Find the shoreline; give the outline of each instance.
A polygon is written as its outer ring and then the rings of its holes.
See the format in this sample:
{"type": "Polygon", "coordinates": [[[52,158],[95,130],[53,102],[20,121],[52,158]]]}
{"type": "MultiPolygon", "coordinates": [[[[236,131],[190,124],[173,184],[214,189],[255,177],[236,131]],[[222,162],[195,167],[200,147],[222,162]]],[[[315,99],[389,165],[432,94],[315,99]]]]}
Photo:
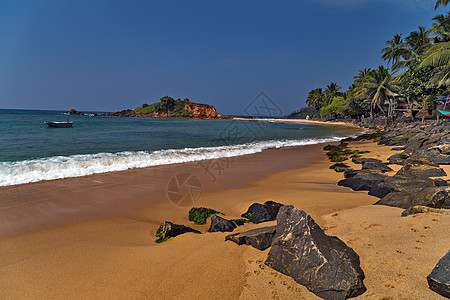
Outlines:
{"type": "MultiPolygon", "coordinates": [[[[73,222],[57,222],[36,230],[0,237],[0,249],[4,254],[0,266],[0,287],[6,297],[15,298],[101,298],[178,298],[183,297],[204,299],[219,296],[227,299],[294,298],[317,299],[314,295],[288,277],[272,270],[263,264],[268,252],[223,241],[228,233],[184,234],[158,245],[154,242],[156,230],[161,222],[166,221],[187,225],[204,233],[209,225],[195,225],[188,221],[187,211],[193,206],[204,206],[224,212],[227,219],[239,217],[254,202],[262,203],[268,200],[294,205],[310,214],[328,235],[336,235],[351,247],[360,255],[361,265],[365,273],[367,292],[358,298],[362,299],[387,297],[440,299],[435,293],[428,289],[425,278],[448,247],[447,239],[439,238],[450,224],[448,216],[431,213],[400,218],[401,209],[383,206],[372,206],[378,199],[363,192],[355,192],[335,184],[344,176],[329,169],[331,163],[325,155],[321,144],[297,148],[268,150],[261,153],[239,157],[240,161],[228,174],[230,181],[226,182],[226,177],[221,177],[220,187],[209,186],[198,201],[190,207],[176,207],[168,201],[150,202],[152,193],[139,185],[144,181],[173,173],[161,170],[153,177],[138,170],[121,171],[116,174],[105,173],[91,176],[103,182],[80,180],[78,187],[72,183],[80,178],[53,181],[43,195],[58,194],[53,203],[47,204],[37,197],[38,205],[32,209],[36,219],[51,221],[42,213],[51,208],[50,215],[58,213],[53,205],[64,198],[78,197],[69,201],[72,206],[64,208],[71,213],[80,208],[82,214],[89,212],[87,219],[78,219],[73,222]],[[273,170],[283,162],[285,169],[273,170]],[[110,176],[119,181],[107,181],[110,176]],[[92,194],[86,193],[91,188],[92,194]]],[[[388,146],[381,146],[371,142],[352,142],[349,147],[372,152],[364,156],[385,160],[392,152],[388,146]]],[[[245,224],[234,231],[240,232],[259,227],[275,225],[275,221],[262,224],[245,224]]],[[[34,183],[23,189],[22,197],[33,195],[32,185],[37,186],[42,183],[34,183]]],[[[22,213],[27,203],[15,210],[22,213]]]]}
{"type": "Polygon", "coordinates": [[[332,125],[338,126],[342,126],[358,128],[363,129],[365,129],[353,123],[348,122],[336,121],[320,121],[316,120],[298,119],[292,119],[270,118],[251,118],[233,117],[233,120],[250,121],[256,121],[277,122],[295,123],[308,124],[323,125],[334,126],[332,125]]]}

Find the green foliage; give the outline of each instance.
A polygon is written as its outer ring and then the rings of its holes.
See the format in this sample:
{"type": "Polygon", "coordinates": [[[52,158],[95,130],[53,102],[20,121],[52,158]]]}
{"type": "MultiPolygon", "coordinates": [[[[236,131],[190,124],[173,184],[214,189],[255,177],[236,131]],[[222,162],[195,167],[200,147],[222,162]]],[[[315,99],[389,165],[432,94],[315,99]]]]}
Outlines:
{"type": "Polygon", "coordinates": [[[186,104],[191,102],[187,98],[183,100],[179,99],[176,100],[169,96],[165,96],[160,99],[160,102],[154,103],[150,105],[145,103],[139,108],[135,111],[142,114],[155,112],[156,113],[167,113],[174,116],[179,117],[189,117],[193,112],[185,109],[184,108],[186,104]]]}
{"type": "Polygon", "coordinates": [[[340,117],[345,117],[345,115],[347,115],[349,109],[349,105],[347,101],[342,96],[338,96],[333,98],[332,102],[328,105],[324,107],[322,107],[321,111],[321,115],[332,115],[340,117]]]}
{"type": "Polygon", "coordinates": [[[296,111],[295,111],[288,116],[288,117],[297,118],[304,118],[308,116],[312,117],[313,116],[317,113],[316,112],[314,108],[310,107],[303,107],[296,111]]]}
{"type": "MultiPolygon", "coordinates": [[[[340,162],[350,159],[348,158],[352,158],[352,160],[355,164],[357,158],[361,157],[362,156],[359,154],[369,153],[369,151],[367,151],[351,150],[346,142],[340,141],[342,142],[338,145],[328,145],[323,148],[324,150],[328,151],[326,154],[329,158],[331,162],[340,162]]],[[[356,139],[345,139],[349,141],[355,140],[356,139]]]]}
{"type": "Polygon", "coordinates": [[[193,207],[189,212],[189,220],[194,222],[195,224],[200,225],[206,224],[206,221],[211,215],[216,214],[222,214],[222,213],[213,209],[201,207],[199,208],[193,207]]]}

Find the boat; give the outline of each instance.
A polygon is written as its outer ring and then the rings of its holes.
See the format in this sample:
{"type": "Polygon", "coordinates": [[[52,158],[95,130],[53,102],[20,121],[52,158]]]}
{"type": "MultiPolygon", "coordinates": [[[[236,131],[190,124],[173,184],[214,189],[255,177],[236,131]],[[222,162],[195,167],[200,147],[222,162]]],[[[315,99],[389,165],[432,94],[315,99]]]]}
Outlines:
{"type": "Polygon", "coordinates": [[[450,111],[446,111],[437,109],[438,112],[447,117],[450,117],[450,111]]]}
{"type": "Polygon", "coordinates": [[[73,122],[65,121],[60,122],[54,121],[44,121],[44,124],[48,126],[46,127],[55,127],[64,128],[71,127],[73,126],[73,122]]]}

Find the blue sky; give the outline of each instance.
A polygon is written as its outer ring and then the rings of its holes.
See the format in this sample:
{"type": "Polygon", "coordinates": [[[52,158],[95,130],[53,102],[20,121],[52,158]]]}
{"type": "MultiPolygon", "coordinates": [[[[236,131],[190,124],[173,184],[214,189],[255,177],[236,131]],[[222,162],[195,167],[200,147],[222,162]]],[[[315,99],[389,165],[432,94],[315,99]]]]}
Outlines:
{"type": "Polygon", "coordinates": [[[418,25],[429,27],[435,15],[446,12],[444,8],[434,11],[434,0],[338,0],[220,1],[174,0],[170,1],[58,0],[29,0],[15,1],[1,0],[0,5],[0,108],[49,109],[96,111],[116,111],[156,101],[164,95],[212,104],[223,114],[242,114],[245,107],[263,90],[287,114],[304,105],[309,90],[335,82],[346,89],[358,70],[366,67],[375,68],[384,63],[380,59],[380,51],[387,40],[397,33],[408,33],[417,29],[418,25]]]}

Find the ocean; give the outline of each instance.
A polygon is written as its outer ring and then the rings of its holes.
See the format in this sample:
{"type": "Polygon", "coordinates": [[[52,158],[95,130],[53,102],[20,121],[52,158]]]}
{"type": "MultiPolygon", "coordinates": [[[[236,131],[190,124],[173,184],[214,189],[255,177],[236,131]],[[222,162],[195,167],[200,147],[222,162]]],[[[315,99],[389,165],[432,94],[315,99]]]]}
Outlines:
{"type": "Polygon", "coordinates": [[[54,179],[83,176],[100,173],[152,166],[221,158],[252,154],[268,149],[306,145],[339,140],[357,133],[357,129],[348,127],[245,120],[210,120],[188,119],[103,117],[75,116],[62,115],[63,111],[17,110],[0,110],[0,187],[54,179]],[[74,122],[73,128],[47,128],[42,122],[47,121],[62,121],[68,119],[74,122]]]}

